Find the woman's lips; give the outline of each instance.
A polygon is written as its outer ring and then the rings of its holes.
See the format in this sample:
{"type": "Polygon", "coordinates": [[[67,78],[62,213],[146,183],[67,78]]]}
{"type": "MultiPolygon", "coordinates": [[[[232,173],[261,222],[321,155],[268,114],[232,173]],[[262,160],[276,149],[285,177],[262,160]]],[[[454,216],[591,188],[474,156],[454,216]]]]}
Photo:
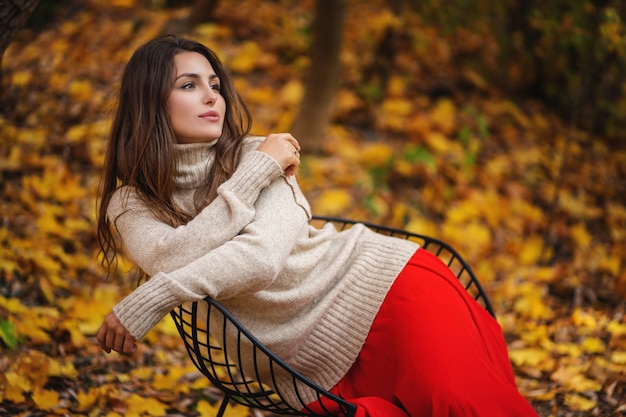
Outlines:
{"type": "Polygon", "coordinates": [[[219,121],[220,119],[220,114],[216,111],[210,111],[200,115],[199,117],[208,121],[219,121]]]}

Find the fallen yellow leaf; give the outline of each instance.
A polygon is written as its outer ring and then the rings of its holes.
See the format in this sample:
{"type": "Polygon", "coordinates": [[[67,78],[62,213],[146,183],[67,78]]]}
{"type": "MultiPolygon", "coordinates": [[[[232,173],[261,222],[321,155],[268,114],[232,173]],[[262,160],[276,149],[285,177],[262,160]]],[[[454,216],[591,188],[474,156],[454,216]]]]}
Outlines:
{"type": "Polygon", "coordinates": [[[82,102],[87,102],[92,98],[93,94],[93,90],[90,81],[84,80],[75,80],[70,83],[68,89],[69,93],[73,99],[82,102]]]}
{"type": "Polygon", "coordinates": [[[154,369],[146,366],[141,366],[143,367],[136,368],[131,371],[131,375],[135,378],[136,378],[142,381],[146,381],[152,378],[152,377],[154,373],[154,369]]]}
{"type": "Polygon", "coordinates": [[[625,365],[626,363],[626,351],[616,351],[611,353],[611,359],[610,357],[611,362],[616,364],[625,365]]]}
{"type": "Polygon", "coordinates": [[[578,344],[570,343],[559,343],[555,344],[554,349],[559,355],[567,355],[571,357],[576,358],[580,356],[582,352],[581,353],[581,348],[578,344]]]}
{"type": "Polygon", "coordinates": [[[544,299],[545,293],[545,288],[529,282],[525,282],[518,286],[518,291],[519,297],[514,304],[513,309],[525,317],[540,319],[546,319],[552,317],[553,313],[549,306],[547,306],[544,299]]]}
{"type": "Polygon", "coordinates": [[[166,374],[156,374],[152,383],[152,387],[158,390],[171,390],[186,384],[179,384],[179,380],[186,374],[187,370],[183,368],[179,367],[170,368],[166,374]]]}
{"type": "Polygon", "coordinates": [[[437,153],[445,154],[451,152],[454,147],[451,141],[444,135],[438,132],[431,132],[426,135],[426,141],[431,148],[437,153]]]}
{"type": "Polygon", "coordinates": [[[580,248],[584,248],[589,247],[592,239],[591,235],[588,231],[584,223],[578,223],[570,228],[570,235],[576,246],[580,248]]]}
{"type": "Polygon", "coordinates": [[[0,296],[0,307],[6,310],[11,313],[22,314],[28,308],[21,304],[20,300],[16,298],[7,298],[1,295],[0,296]]]}
{"type": "Polygon", "coordinates": [[[9,386],[17,389],[23,392],[27,391],[31,391],[32,387],[31,381],[23,375],[19,374],[14,371],[6,371],[4,375],[9,386]]]}
{"type": "Polygon", "coordinates": [[[127,402],[128,407],[127,416],[140,416],[144,415],[160,417],[167,415],[167,407],[161,402],[153,398],[146,398],[133,393],[127,402]]]}
{"type": "Polygon", "coordinates": [[[68,360],[58,360],[50,357],[49,362],[49,368],[48,375],[50,376],[66,378],[75,379],[79,375],[72,362],[68,360]]]}
{"type": "Polygon", "coordinates": [[[522,348],[518,349],[512,349],[509,354],[511,360],[515,365],[519,367],[528,366],[533,367],[537,367],[543,362],[550,358],[550,354],[543,349],[537,348],[522,348]]]}
{"type": "Polygon", "coordinates": [[[328,215],[340,215],[346,212],[353,203],[353,199],[351,195],[348,191],[342,189],[326,190],[317,200],[315,203],[315,212],[318,213],[328,215]]]}
{"type": "Polygon", "coordinates": [[[596,330],[598,327],[597,319],[593,315],[593,314],[589,312],[579,308],[577,308],[572,315],[572,320],[575,325],[579,328],[583,328],[589,330],[596,330]]]}
{"type": "Polygon", "coordinates": [[[566,394],[564,400],[564,404],[568,407],[574,410],[581,411],[588,411],[596,407],[597,403],[596,401],[588,399],[582,396],[574,394],[566,394]]]}
{"type": "Polygon", "coordinates": [[[359,161],[369,167],[381,167],[387,165],[393,157],[394,152],[393,148],[389,145],[384,143],[377,142],[375,143],[369,144],[362,149],[359,155],[359,161]]]}
{"type": "Polygon", "coordinates": [[[429,236],[438,236],[439,232],[437,225],[433,222],[426,219],[422,217],[414,217],[409,221],[405,227],[406,230],[412,232],[429,236]]]}
{"type": "Polygon", "coordinates": [[[537,264],[541,257],[543,253],[543,240],[541,236],[531,236],[531,237],[524,239],[519,257],[520,264],[529,265],[537,264]]]}
{"type": "Polygon", "coordinates": [[[574,391],[579,392],[593,391],[596,392],[602,390],[602,384],[599,382],[588,378],[583,375],[575,375],[564,384],[565,386],[574,391]]]}
{"type": "Polygon", "coordinates": [[[606,345],[600,338],[596,337],[588,337],[581,343],[581,347],[583,351],[591,354],[600,353],[598,354],[604,353],[606,349],[606,345]]]}
{"type": "Polygon", "coordinates": [[[257,43],[252,41],[245,41],[240,47],[235,57],[231,60],[229,64],[231,71],[241,73],[248,73],[253,70],[256,66],[262,53],[261,49],[257,43]]]}
{"type": "Polygon", "coordinates": [[[438,127],[445,134],[451,134],[456,126],[456,108],[452,100],[448,99],[440,99],[436,103],[431,115],[434,125],[438,127]]]}
{"type": "Polygon", "coordinates": [[[77,411],[86,411],[92,408],[98,400],[100,396],[100,388],[90,388],[87,392],[79,391],[76,395],[76,399],[78,403],[77,411]]]}
{"type": "Polygon", "coordinates": [[[9,385],[4,387],[4,393],[0,394],[0,398],[2,398],[2,401],[6,400],[11,401],[17,404],[22,403],[26,401],[26,397],[24,395],[24,390],[18,387],[13,386],[9,384],[9,385]]]}
{"type": "Polygon", "coordinates": [[[199,400],[198,403],[196,407],[196,411],[201,414],[199,415],[202,417],[214,417],[218,412],[219,408],[219,404],[214,405],[204,400],[199,400]]]}
{"type": "Polygon", "coordinates": [[[37,388],[36,388],[32,394],[32,398],[35,403],[40,409],[45,410],[50,410],[55,407],[59,405],[59,394],[55,391],[37,388]]]}
{"type": "Polygon", "coordinates": [[[622,323],[616,320],[613,320],[607,325],[606,330],[614,336],[622,336],[626,335],[626,323],[622,323]]]}

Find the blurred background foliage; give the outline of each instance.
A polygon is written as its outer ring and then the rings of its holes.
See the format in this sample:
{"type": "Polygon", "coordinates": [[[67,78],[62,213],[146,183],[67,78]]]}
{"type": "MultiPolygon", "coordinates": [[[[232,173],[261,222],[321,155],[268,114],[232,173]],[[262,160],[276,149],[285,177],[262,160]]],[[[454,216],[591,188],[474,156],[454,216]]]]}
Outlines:
{"type": "MultiPolygon", "coordinates": [[[[626,125],[626,38],[624,26],[626,8],[621,0],[594,1],[590,0],[516,0],[504,2],[493,0],[451,0],[425,0],[421,1],[409,1],[407,5],[423,22],[441,29],[447,39],[451,67],[465,74],[461,79],[462,85],[446,84],[443,79],[441,88],[449,91],[462,87],[480,89],[488,85],[496,85],[513,96],[538,98],[547,102],[565,118],[580,127],[599,133],[612,142],[624,137],[626,125]],[[476,48],[491,52],[476,54],[476,48]]],[[[411,24],[399,31],[405,35],[405,41],[417,45],[420,41],[419,37],[411,36],[411,24]]]]}
{"type": "MultiPolygon", "coordinates": [[[[622,0],[555,0],[548,2],[537,0],[516,0],[505,2],[494,0],[423,0],[387,0],[388,8],[382,10],[376,25],[386,33],[378,39],[376,30],[371,32],[368,44],[371,62],[365,76],[355,88],[365,102],[373,102],[382,96],[388,76],[388,68],[398,50],[409,48],[419,49],[428,33],[412,30],[417,26],[437,27],[446,44],[438,62],[413,64],[427,66],[439,83],[432,83],[427,94],[444,95],[460,88],[482,90],[494,85],[515,97],[532,97],[544,100],[575,126],[600,134],[609,141],[619,141],[626,132],[626,37],[624,25],[626,10],[622,0]],[[448,71],[460,71],[461,78],[440,73],[441,65],[449,66],[448,71]]],[[[220,4],[220,0],[146,0],[144,6],[157,9],[193,6],[208,14],[200,16],[191,13],[188,24],[210,21],[220,4]],[[202,9],[197,4],[206,4],[202,9]]],[[[56,8],[71,9],[69,5],[50,0],[41,0],[28,21],[26,26],[36,30],[50,23],[56,8]]],[[[302,33],[303,51],[310,46],[310,33],[302,33]]],[[[348,12],[359,7],[358,3],[351,2],[348,12]]]]}

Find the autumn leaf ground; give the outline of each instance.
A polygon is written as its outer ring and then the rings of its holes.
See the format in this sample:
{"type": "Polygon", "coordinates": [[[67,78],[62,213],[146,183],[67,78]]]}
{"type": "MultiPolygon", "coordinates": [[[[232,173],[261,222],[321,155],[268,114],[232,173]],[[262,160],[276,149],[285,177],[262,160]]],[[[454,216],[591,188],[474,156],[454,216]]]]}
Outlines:
{"type": "MultiPolygon", "coordinates": [[[[321,155],[304,154],[299,179],[316,213],[368,220],[430,234],[450,242],[465,256],[488,291],[505,334],[520,389],[543,416],[626,415],[626,323],[624,318],[626,289],[626,151],[624,145],[578,131],[537,100],[508,97],[483,78],[459,64],[457,58],[491,60],[494,43],[487,33],[442,33],[409,13],[397,20],[379,3],[350,2],[342,61],[342,86],[321,155]],[[386,84],[362,76],[374,60],[374,48],[389,24],[405,33],[386,84]]],[[[217,393],[193,368],[168,318],[152,331],[133,357],[101,353],[93,337],[105,313],[134,285],[130,267],[125,262],[108,282],[98,261],[95,231],[95,199],[115,89],[122,66],[136,47],[164,30],[179,30],[214,47],[232,72],[255,117],[255,133],[287,130],[302,94],[312,2],[221,1],[215,21],[184,32],[180,23],[188,9],[150,10],[131,1],[68,1],[46,16],[41,28],[23,30],[5,55],[3,63],[5,101],[0,123],[0,309],[0,415],[109,415],[214,415],[217,393]]],[[[241,407],[231,407],[227,416],[246,416],[253,412],[241,407]]]]}

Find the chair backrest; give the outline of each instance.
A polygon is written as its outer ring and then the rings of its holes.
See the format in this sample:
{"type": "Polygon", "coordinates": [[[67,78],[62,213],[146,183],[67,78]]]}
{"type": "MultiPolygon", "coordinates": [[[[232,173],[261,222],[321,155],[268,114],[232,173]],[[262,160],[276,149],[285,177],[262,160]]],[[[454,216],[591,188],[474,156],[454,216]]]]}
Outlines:
{"type": "MultiPolygon", "coordinates": [[[[214,299],[208,297],[202,302],[195,302],[177,307],[171,313],[190,357],[195,365],[224,395],[217,417],[222,416],[229,401],[270,412],[278,415],[345,416],[350,417],[355,414],[355,406],[320,387],[296,371],[274,354],[251,334],[230,312],[214,299]],[[294,405],[293,392],[287,395],[278,388],[277,377],[279,373],[283,379],[288,376],[296,399],[294,405]],[[265,381],[259,369],[271,369],[270,375],[265,381]],[[311,394],[315,399],[311,403],[311,394]]],[[[494,316],[493,310],[486,294],[470,268],[454,249],[445,243],[427,236],[369,223],[363,223],[377,232],[401,238],[413,240],[442,259],[458,277],[472,296],[494,316]]],[[[337,229],[344,230],[358,222],[338,218],[315,216],[311,224],[333,223],[337,229]]]]}

